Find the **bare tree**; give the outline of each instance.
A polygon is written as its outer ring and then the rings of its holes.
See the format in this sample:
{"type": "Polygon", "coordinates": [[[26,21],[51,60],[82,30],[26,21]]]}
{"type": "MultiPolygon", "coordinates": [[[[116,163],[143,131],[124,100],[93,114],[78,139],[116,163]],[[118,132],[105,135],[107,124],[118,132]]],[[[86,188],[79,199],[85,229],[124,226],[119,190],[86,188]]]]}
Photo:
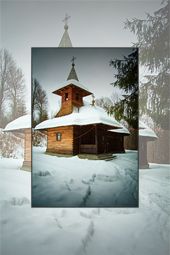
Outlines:
{"type": "Polygon", "coordinates": [[[6,98],[7,100],[8,84],[8,79],[9,73],[11,68],[14,63],[11,56],[6,49],[1,49],[0,52],[0,118],[1,124],[3,127],[4,113],[4,103],[6,98]]]}
{"type": "Polygon", "coordinates": [[[36,97],[38,88],[40,85],[38,81],[37,80],[32,78],[32,115],[34,119],[34,116],[37,104],[37,98],[36,97]]]}
{"type": "Polygon", "coordinates": [[[17,66],[9,52],[5,49],[1,49],[0,52],[0,117],[1,127],[4,127],[8,122],[17,118],[25,114],[26,112],[26,108],[24,98],[25,88],[24,77],[22,71],[17,66]]]}
{"type": "Polygon", "coordinates": [[[37,80],[38,79],[32,79],[32,109],[33,123],[33,127],[44,120],[46,120],[48,117],[47,109],[48,107],[48,101],[46,92],[42,88],[40,84],[37,80]]]}
{"type": "Polygon", "coordinates": [[[95,100],[96,105],[101,107],[102,108],[109,114],[111,114],[111,108],[113,107],[113,103],[111,99],[108,97],[102,97],[100,98],[95,100]]]}
{"type": "Polygon", "coordinates": [[[95,100],[96,105],[101,107],[102,108],[110,115],[115,115],[114,106],[122,97],[120,90],[119,93],[114,91],[110,97],[102,97],[95,100]]]}
{"type": "Polygon", "coordinates": [[[25,88],[24,77],[22,73],[21,69],[17,68],[15,64],[13,64],[10,68],[8,78],[7,77],[8,83],[8,97],[10,102],[11,110],[11,114],[13,119],[15,119],[20,116],[26,113],[26,109],[24,99],[25,88]]]}

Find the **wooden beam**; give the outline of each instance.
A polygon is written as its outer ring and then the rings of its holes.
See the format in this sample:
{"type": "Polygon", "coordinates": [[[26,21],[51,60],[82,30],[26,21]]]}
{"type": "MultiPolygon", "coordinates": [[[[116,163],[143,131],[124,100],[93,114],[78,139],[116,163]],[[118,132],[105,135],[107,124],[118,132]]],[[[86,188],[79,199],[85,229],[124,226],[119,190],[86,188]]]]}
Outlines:
{"type": "Polygon", "coordinates": [[[81,152],[81,126],[79,126],[79,155],[81,152]]]}
{"type": "Polygon", "coordinates": [[[96,151],[96,155],[98,152],[98,134],[97,125],[95,125],[95,139],[96,151]]]}

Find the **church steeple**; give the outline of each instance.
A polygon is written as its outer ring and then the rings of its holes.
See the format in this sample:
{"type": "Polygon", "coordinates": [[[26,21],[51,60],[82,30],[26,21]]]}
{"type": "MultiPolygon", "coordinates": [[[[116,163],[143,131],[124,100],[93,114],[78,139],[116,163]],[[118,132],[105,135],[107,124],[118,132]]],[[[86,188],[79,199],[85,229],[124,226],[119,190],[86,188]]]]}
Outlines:
{"type": "Polygon", "coordinates": [[[68,77],[67,80],[69,80],[73,79],[79,81],[78,78],[77,74],[76,73],[75,69],[74,65],[75,67],[74,60],[76,59],[73,55],[72,61],[71,59],[72,63],[72,67],[68,77]]]}
{"type": "Polygon", "coordinates": [[[75,65],[74,63],[75,57],[73,57],[71,61],[72,61],[72,67],[66,82],[63,83],[61,87],[54,91],[53,92],[53,93],[62,97],[61,100],[61,108],[59,112],[58,112],[56,116],[58,117],[70,114],[75,110],[75,111],[82,106],[83,106],[83,98],[92,94],[90,91],[79,82],[75,69],[75,65]]]}
{"type": "Polygon", "coordinates": [[[68,32],[68,19],[71,17],[66,14],[64,19],[63,22],[65,22],[64,28],[65,30],[61,40],[59,44],[59,47],[72,47],[72,45],[68,32]]]}

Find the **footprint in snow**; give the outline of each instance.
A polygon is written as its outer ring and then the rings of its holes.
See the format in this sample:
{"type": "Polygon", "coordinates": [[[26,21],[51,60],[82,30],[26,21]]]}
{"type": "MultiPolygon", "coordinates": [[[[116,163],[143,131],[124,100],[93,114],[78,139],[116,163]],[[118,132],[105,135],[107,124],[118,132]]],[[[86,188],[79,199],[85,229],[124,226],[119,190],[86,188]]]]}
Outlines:
{"type": "Polygon", "coordinates": [[[26,204],[30,204],[30,200],[28,198],[24,197],[19,198],[15,197],[12,197],[9,201],[9,203],[13,206],[21,206],[26,204]]]}
{"type": "Polygon", "coordinates": [[[118,176],[110,176],[99,174],[101,175],[97,175],[96,178],[97,180],[107,182],[113,182],[118,180],[118,176]]]}
{"type": "Polygon", "coordinates": [[[93,174],[91,178],[87,180],[85,179],[82,180],[82,183],[85,184],[90,185],[88,184],[93,184],[95,182],[96,174],[93,174]]]}

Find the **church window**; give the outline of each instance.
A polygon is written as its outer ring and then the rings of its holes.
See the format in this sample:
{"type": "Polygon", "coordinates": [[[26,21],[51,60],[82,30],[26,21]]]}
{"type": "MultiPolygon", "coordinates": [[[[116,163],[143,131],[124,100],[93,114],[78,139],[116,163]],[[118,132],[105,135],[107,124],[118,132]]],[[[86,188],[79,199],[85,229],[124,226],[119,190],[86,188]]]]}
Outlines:
{"type": "Polygon", "coordinates": [[[65,93],[65,101],[69,100],[68,99],[68,93],[65,93]]]}
{"type": "Polygon", "coordinates": [[[79,95],[80,94],[76,93],[76,98],[77,102],[79,99],[79,95]]]}
{"type": "Polygon", "coordinates": [[[57,134],[56,132],[56,139],[57,141],[61,141],[62,135],[59,131],[57,134]]]}

